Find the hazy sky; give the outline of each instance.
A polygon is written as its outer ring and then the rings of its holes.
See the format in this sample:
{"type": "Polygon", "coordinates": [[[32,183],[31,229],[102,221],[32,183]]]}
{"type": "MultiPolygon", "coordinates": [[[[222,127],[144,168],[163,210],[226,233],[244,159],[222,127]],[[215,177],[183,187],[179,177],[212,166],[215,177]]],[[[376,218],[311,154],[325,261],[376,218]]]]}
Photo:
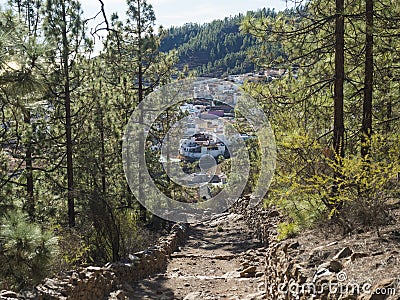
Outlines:
{"type": "MultiPolygon", "coordinates": [[[[250,10],[256,10],[260,8],[273,8],[277,11],[284,10],[291,1],[289,0],[148,0],[153,6],[156,17],[156,24],[167,28],[171,26],[177,26],[191,22],[200,24],[214,20],[236,15],[239,13],[244,13],[250,10]]],[[[126,0],[103,0],[108,18],[113,12],[117,12],[121,19],[125,19],[126,6],[126,0]]],[[[97,0],[80,0],[84,13],[84,17],[90,18],[96,15],[100,10],[100,2],[97,0]]],[[[89,27],[93,27],[103,20],[100,14],[96,20],[89,23],[89,27]]],[[[3,7],[7,0],[0,0],[0,5],[3,7]]]]}
{"type": "MultiPolygon", "coordinates": [[[[157,20],[157,24],[166,27],[173,25],[182,25],[189,22],[202,23],[217,19],[231,16],[238,14],[239,12],[244,13],[250,10],[254,10],[265,7],[277,10],[282,10],[286,8],[286,0],[196,0],[148,0],[153,6],[157,20]]],[[[106,11],[110,13],[117,10],[121,16],[126,11],[126,0],[104,0],[106,11]]],[[[84,11],[88,13],[94,13],[99,7],[98,1],[94,0],[81,0],[84,11]]]]}
{"type": "MultiPolygon", "coordinates": [[[[181,25],[188,22],[203,23],[222,18],[231,16],[264,7],[274,9],[278,11],[286,8],[290,0],[148,0],[153,6],[157,20],[157,25],[162,25],[166,27],[181,25]]],[[[113,12],[117,12],[123,20],[126,9],[126,0],[103,0],[107,14],[109,15],[113,12]]],[[[94,16],[100,9],[100,2],[97,0],[80,0],[86,17],[94,16]]],[[[0,0],[0,5],[3,6],[8,0],[0,0]]]]}

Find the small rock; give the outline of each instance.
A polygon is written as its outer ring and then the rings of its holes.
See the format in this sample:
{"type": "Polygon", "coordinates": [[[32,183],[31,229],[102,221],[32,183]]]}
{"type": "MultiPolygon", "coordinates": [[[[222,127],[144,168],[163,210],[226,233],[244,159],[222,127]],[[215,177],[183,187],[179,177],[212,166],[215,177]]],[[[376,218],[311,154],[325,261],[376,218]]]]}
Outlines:
{"type": "Polygon", "coordinates": [[[326,245],[326,247],[332,246],[338,244],[338,242],[336,241],[334,241],[326,245]]]}
{"type": "Polygon", "coordinates": [[[391,198],[387,200],[386,203],[389,207],[394,208],[400,207],[400,199],[392,198],[391,198]]]}
{"type": "Polygon", "coordinates": [[[398,230],[394,230],[389,233],[390,238],[397,240],[399,240],[400,238],[400,231],[398,230]]]}
{"type": "Polygon", "coordinates": [[[190,285],[190,283],[186,282],[184,284],[185,287],[189,287],[190,285]]]}
{"type": "Polygon", "coordinates": [[[259,257],[257,256],[251,256],[249,259],[249,261],[254,262],[258,262],[259,261],[259,257]]]}
{"type": "Polygon", "coordinates": [[[252,249],[250,249],[246,251],[245,254],[246,255],[254,255],[255,251],[252,249]]]}
{"type": "Polygon", "coordinates": [[[199,298],[203,295],[202,294],[201,292],[192,292],[185,296],[184,300],[197,300],[202,298],[199,298]]]}
{"type": "Polygon", "coordinates": [[[315,273],[313,277],[312,282],[316,282],[319,278],[327,276],[330,276],[332,274],[328,269],[323,267],[319,267],[317,271],[315,273]]]}
{"type": "Polygon", "coordinates": [[[337,260],[333,260],[331,261],[330,261],[329,265],[329,269],[332,273],[333,272],[337,273],[343,269],[343,265],[338,261],[337,260]]]}
{"type": "MultiPolygon", "coordinates": [[[[49,279],[49,278],[45,280],[44,286],[50,289],[57,290],[58,286],[57,284],[58,282],[54,279],[49,279]]],[[[78,275],[81,277],[81,274],[78,275]]]]}
{"type": "Polygon", "coordinates": [[[255,266],[251,266],[247,268],[240,272],[240,277],[254,277],[256,272],[256,268],[255,266]]]}
{"type": "Polygon", "coordinates": [[[18,297],[18,296],[15,292],[4,290],[3,289],[0,293],[0,297],[9,298],[13,298],[17,299],[18,297]]]}
{"type": "Polygon", "coordinates": [[[291,249],[298,249],[300,246],[299,242],[297,241],[295,242],[291,244],[290,244],[288,248],[291,249]]]}
{"type": "Polygon", "coordinates": [[[352,262],[356,260],[356,259],[365,258],[363,257],[368,257],[369,255],[370,254],[360,252],[356,252],[352,254],[350,258],[350,259],[352,262]]]}
{"type": "Polygon", "coordinates": [[[127,296],[124,291],[120,290],[119,290],[115,292],[112,292],[110,295],[110,299],[115,300],[123,300],[128,299],[127,296]]]}
{"type": "Polygon", "coordinates": [[[176,299],[174,297],[174,295],[165,294],[161,296],[160,299],[161,300],[172,300],[176,299]]]}
{"type": "Polygon", "coordinates": [[[139,257],[135,255],[129,254],[128,258],[130,259],[128,260],[135,261],[140,261],[140,258],[139,257]]]}
{"type": "Polygon", "coordinates": [[[353,252],[350,248],[346,246],[347,247],[345,247],[337,253],[334,257],[334,259],[340,259],[345,258],[351,256],[353,252]]]}
{"type": "Polygon", "coordinates": [[[134,292],[134,290],[133,286],[132,286],[129,284],[124,284],[123,286],[123,290],[127,291],[128,292],[134,292]]]}
{"type": "Polygon", "coordinates": [[[268,217],[272,218],[277,217],[281,216],[280,215],[279,211],[275,210],[272,210],[268,212],[268,217]]]}

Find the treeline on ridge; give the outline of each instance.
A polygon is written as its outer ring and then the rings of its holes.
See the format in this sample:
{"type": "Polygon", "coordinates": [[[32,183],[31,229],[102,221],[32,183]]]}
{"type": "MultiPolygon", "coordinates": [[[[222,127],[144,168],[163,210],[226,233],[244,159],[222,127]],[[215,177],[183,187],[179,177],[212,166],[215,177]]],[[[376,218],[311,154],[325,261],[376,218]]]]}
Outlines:
{"type": "Polygon", "coordinates": [[[240,29],[240,25],[246,17],[250,15],[256,17],[270,17],[275,18],[277,14],[274,9],[265,8],[254,12],[249,11],[245,14],[228,17],[222,20],[215,20],[209,23],[200,24],[190,23],[177,27],[172,27],[166,30],[165,35],[161,41],[160,47],[160,51],[166,52],[176,49],[178,53],[179,60],[178,67],[183,68],[186,64],[189,70],[194,70],[197,75],[221,77],[230,74],[237,74],[255,71],[256,67],[248,52],[258,52],[262,46],[270,55],[277,57],[282,54],[279,45],[272,44],[266,45],[262,43],[250,34],[243,33],[240,29]]]}

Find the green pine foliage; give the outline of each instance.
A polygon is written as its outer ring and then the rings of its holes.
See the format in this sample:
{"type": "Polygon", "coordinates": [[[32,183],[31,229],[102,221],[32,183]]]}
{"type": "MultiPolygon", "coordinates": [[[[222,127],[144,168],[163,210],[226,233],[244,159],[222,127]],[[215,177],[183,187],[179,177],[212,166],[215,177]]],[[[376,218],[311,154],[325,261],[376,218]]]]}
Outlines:
{"type": "Polygon", "coordinates": [[[176,59],[174,52],[166,54],[159,51],[160,37],[153,29],[155,18],[151,5],[144,1],[131,1],[126,19],[114,16],[110,21],[109,33],[100,54],[94,57],[88,31],[81,17],[82,13],[79,1],[46,1],[28,0],[24,1],[9,1],[12,9],[0,12],[0,175],[1,260],[4,266],[0,271],[0,280],[5,288],[28,288],[47,276],[89,263],[98,265],[127,258],[132,253],[150,246],[157,235],[148,232],[140,218],[140,207],[130,192],[122,166],[121,141],[127,123],[133,110],[153,89],[170,81],[176,72],[174,66],[176,59]]]}
{"type": "Polygon", "coordinates": [[[0,232],[1,250],[0,260],[2,267],[0,279],[10,285],[8,288],[15,288],[20,289],[31,285],[37,283],[50,273],[53,267],[54,262],[58,252],[58,243],[57,239],[51,231],[42,229],[40,225],[29,222],[27,216],[20,211],[15,210],[2,217],[1,221],[2,225],[0,232]]]}
{"type": "Polygon", "coordinates": [[[398,56],[393,35],[400,25],[395,16],[399,13],[399,6],[387,0],[374,4],[375,23],[372,29],[374,37],[374,73],[372,111],[372,131],[369,138],[363,134],[361,125],[366,115],[364,94],[366,28],[365,1],[345,1],[345,6],[344,105],[344,157],[335,156],[333,136],[333,119],[335,72],[335,3],[321,0],[315,0],[298,7],[289,13],[280,13],[275,17],[247,17],[242,24],[242,30],[251,34],[264,43],[280,45],[284,55],[280,57],[272,57],[266,52],[259,52],[255,61],[260,67],[269,68],[273,67],[285,70],[284,77],[266,84],[248,84],[245,89],[258,99],[268,113],[275,132],[278,149],[277,171],[266,204],[279,207],[288,220],[280,228],[282,238],[287,237],[293,228],[301,228],[316,225],[327,221],[339,226],[344,233],[350,233],[360,227],[375,228],[392,221],[388,200],[398,196],[398,182],[397,175],[399,171],[398,147],[399,141],[398,129],[399,121],[398,81],[394,79],[398,74],[398,56]],[[360,153],[366,143],[370,152],[365,156],[360,153]]]}
{"type": "MultiPolygon", "coordinates": [[[[336,57],[335,28],[336,13],[334,3],[326,0],[310,0],[295,9],[277,13],[266,9],[201,25],[190,24],[156,32],[153,7],[145,0],[129,0],[127,16],[115,15],[97,29],[108,31],[100,54],[93,54],[93,42],[83,19],[79,0],[10,0],[10,9],[0,12],[0,261],[0,281],[3,288],[28,288],[47,276],[89,263],[97,265],[128,258],[131,253],[149,246],[156,235],[145,228],[163,224],[135,200],[126,182],[121,154],[124,130],[132,112],[154,90],[176,78],[184,78],[186,73],[218,76],[259,70],[280,69],[282,77],[263,83],[246,83],[243,88],[256,98],[269,117],[275,133],[278,150],[277,171],[265,204],[277,207],[286,218],[278,227],[280,239],[294,236],[304,228],[319,225],[325,230],[339,228],[345,233],[379,227],[393,221],[390,205],[399,196],[400,148],[399,54],[400,44],[398,39],[400,7],[398,3],[386,0],[373,3],[374,23],[367,21],[366,0],[345,1],[344,105],[343,114],[345,133],[343,144],[344,155],[335,155],[333,128],[336,57]],[[370,87],[366,50],[373,45],[372,115],[367,110],[370,87]],[[372,44],[365,41],[373,32],[372,44]],[[372,116],[372,129],[366,125],[372,116]]],[[[148,169],[158,187],[166,194],[181,202],[193,197],[198,191],[183,188],[171,180],[164,172],[159,152],[147,150],[145,158],[148,169]]],[[[156,120],[146,145],[158,145],[173,124],[183,116],[176,107],[172,107],[156,120]]],[[[259,179],[260,150],[257,140],[249,139],[247,143],[250,160],[250,177],[244,193],[250,193],[259,179]]],[[[237,110],[237,127],[240,132],[250,133],[237,110]]],[[[229,177],[230,159],[225,159],[223,164],[230,181],[243,179],[229,177]]],[[[198,171],[198,165],[185,165],[186,171],[198,171]]],[[[210,192],[214,195],[220,191],[217,187],[210,192]]]]}
{"type": "MultiPolygon", "coordinates": [[[[245,15],[241,14],[221,20],[217,20],[200,25],[191,23],[178,27],[173,27],[166,30],[160,46],[160,50],[166,52],[176,49],[179,57],[179,62],[178,66],[182,67],[187,65],[190,70],[195,70],[198,75],[219,77],[234,74],[250,72],[255,71],[255,66],[252,60],[247,55],[249,51],[254,51],[262,46],[254,37],[241,31],[240,26],[241,22],[248,16],[268,16],[274,18],[276,14],[275,10],[263,9],[256,12],[249,12],[245,15]]],[[[280,49],[271,44],[266,46],[269,52],[272,56],[280,56],[280,49]]]]}

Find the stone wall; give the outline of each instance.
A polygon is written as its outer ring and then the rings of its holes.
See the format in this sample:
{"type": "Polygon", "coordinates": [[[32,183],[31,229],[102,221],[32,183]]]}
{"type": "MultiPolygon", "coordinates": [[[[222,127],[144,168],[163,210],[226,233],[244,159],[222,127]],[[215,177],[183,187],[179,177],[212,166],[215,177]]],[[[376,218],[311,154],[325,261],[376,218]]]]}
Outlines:
{"type": "Polygon", "coordinates": [[[169,255],[173,253],[178,247],[182,243],[186,240],[188,232],[188,225],[175,224],[169,234],[158,241],[155,246],[144,251],[138,252],[130,255],[128,261],[113,263],[109,263],[102,267],[96,267],[92,266],[70,271],[63,275],[57,278],[45,279],[42,284],[36,286],[35,291],[10,297],[14,293],[8,292],[7,298],[3,298],[0,292],[0,299],[15,299],[16,297],[26,299],[46,299],[97,300],[102,299],[114,289],[122,285],[131,283],[161,271],[165,269],[169,255]]]}
{"type": "Polygon", "coordinates": [[[267,247],[271,241],[276,240],[277,233],[276,229],[278,224],[280,220],[280,213],[273,208],[265,209],[262,201],[254,206],[249,206],[250,200],[250,194],[241,198],[233,205],[231,209],[236,213],[243,215],[244,219],[251,230],[255,233],[255,237],[261,241],[263,245],[267,247]]]}
{"type": "MultiPolygon", "coordinates": [[[[264,208],[262,203],[253,207],[249,207],[250,197],[240,198],[231,209],[236,213],[242,214],[248,225],[255,233],[257,238],[261,240],[266,248],[264,276],[265,280],[263,288],[266,295],[266,299],[281,300],[297,299],[302,300],[314,299],[335,300],[350,300],[354,299],[367,300],[400,300],[400,279],[398,271],[400,266],[400,254],[394,241],[391,249],[379,248],[379,242],[375,251],[366,251],[363,245],[366,240],[361,236],[347,239],[343,238],[336,241],[324,240],[311,234],[307,239],[307,233],[303,233],[302,239],[290,239],[281,242],[277,240],[277,225],[281,220],[279,212],[273,208],[264,208]],[[396,291],[395,295],[388,295],[376,294],[378,290],[396,291]],[[368,293],[363,292],[363,288],[368,288],[368,293]]],[[[370,236],[366,233],[366,237],[370,236]]]]}
{"type": "Polygon", "coordinates": [[[313,299],[336,300],[390,300],[388,299],[399,300],[400,296],[396,293],[390,295],[390,291],[394,292],[399,290],[400,283],[396,277],[390,274],[382,273],[381,277],[373,276],[375,283],[362,276],[357,277],[351,270],[354,265],[358,270],[361,263],[366,263],[368,259],[373,259],[374,254],[353,251],[349,246],[341,248],[337,242],[329,243],[311,250],[302,249],[300,243],[294,240],[274,243],[267,249],[265,269],[265,287],[267,299],[295,299],[304,300],[313,299]],[[350,273],[355,278],[347,278],[350,273]]]}

